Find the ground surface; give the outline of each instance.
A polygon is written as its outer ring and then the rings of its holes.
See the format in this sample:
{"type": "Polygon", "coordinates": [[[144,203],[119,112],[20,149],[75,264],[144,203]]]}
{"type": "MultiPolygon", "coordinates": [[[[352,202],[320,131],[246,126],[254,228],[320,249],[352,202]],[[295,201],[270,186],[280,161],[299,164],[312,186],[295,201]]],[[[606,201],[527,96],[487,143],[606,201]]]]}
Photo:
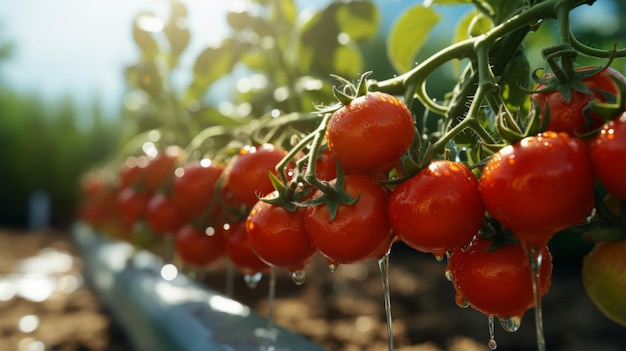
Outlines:
{"type": "MultiPolygon", "coordinates": [[[[0,351],[87,350],[116,350],[133,351],[124,335],[100,305],[88,285],[82,283],[81,263],[67,234],[55,232],[27,232],[0,231],[0,351]],[[39,271],[37,276],[25,274],[30,271],[39,271]],[[47,264],[37,266],[38,260],[47,264]]],[[[332,274],[321,259],[317,259],[307,268],[307,280],[303,286],[294,285],[286,272],[276,271],[277,294],[273,314],[275,322],[324,346],[333,351],[388,350],[382,289],[377,263],[372,261],[361,264],[341,266],[332,274]]],[[[438,262],[431,256],[396,247],[391,254],[390,277],[394,338],[396,351],[462,351],[487,350],[488,326],[486,317],[471,309],[461,309],[454,304],[454,287],[444,278],[445,262],[438,262]]],[[[625,329],[608,320],[596,310],[584,293],[580,279],[580,271],[576,260],[559,260],[559,254],[555,252],[553,282],[549,292],[543,299],[546,340],[549,350],[587,350],[610,351],[626,350],[625,329]]],[[[509,334],[496,324],[495,335],[499,350],[535,350],[535,339],[532,309],[526,313],[519,332],[509,334]]],[[[268,277],[264,277],[256,289],[247,288],[240,274],[234,274],[232,294],[234,298],[252,307],[261,315],[267,315],[268,277]]],[[[223,263],[211,267],[201,280],[210,288],[225,293],[228,279],[223,263]]]]}

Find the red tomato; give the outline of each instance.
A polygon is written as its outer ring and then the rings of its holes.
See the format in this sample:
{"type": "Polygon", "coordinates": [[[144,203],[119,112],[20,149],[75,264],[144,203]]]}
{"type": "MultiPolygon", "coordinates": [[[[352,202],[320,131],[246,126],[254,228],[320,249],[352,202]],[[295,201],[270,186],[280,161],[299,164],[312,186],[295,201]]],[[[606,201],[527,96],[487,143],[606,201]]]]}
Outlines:
{"type": "MultiPolygon", "coordinates": [[[[340,204],[335,217],[331,222],[328,205],[311,206],[306,209],[305,220],[305,227],[312,241],[331,264],[344,264],[357,262],[373,256],[383,244],[389,242],[391,234],[391,229],[387,215],[388,193],[377,181],[370,177],[359,175],[346,175],[344,189],[347,194],[359,200],[351,205],[340,204]]],[[[315,197],[321,196],[321,192],[317,190],[315,197]]],[[[337,180],[333,180],[330,184],[335,184],[337,180]]]]}
{"type": "Polygon", "coordinates": [[[145,216],[149,227],[155,232],[162,235],[169,234],[174,234],[178,229],[184,225],[187,219],[179,209],[175,205],[170,197],[160,192],[153,195],[149,200],[146,206],[146,211],[145,216]]]}
{"type": "Polygon", "coordinates": [[[546,132],[526,138],[515,144],[504,147],[492,156],[482,171],[479,188],[487,211],[504,226],[512,230],[524,242],[542,248],[556,232],[574,224],[581,223],[590,212],[594,204],[594,179],[588,154],[584,142],[577,138],[573,138],[564,133],[546,132]]]}
{"type": "Polygon", "coordinates": [[[120,218],[127,224],[131,225],[144,217],[147,204],[151,196],[146,193],[137,191],[134,187],[129,187],[120,190],[117,196],[117,206],[120,218]]]}
{"type": "Polygon", "coordinates": [[[127,157],[120,171],[119,178],[119,187],[122,188],[141,186],[146,186],[141,184],[145,176],[145,169],[148,164],[149,160],[147,156],[142,155],[137,157],[133,156],[127,157]]]}
{"type": "MultiPolygon", "coordinates": [[[[258,201],[251,210],[246,222],[247,237],[250,245],[257,255],[269,265],[283,268],[293,271],[302,270],[315,254],[317,250],[308,237],[304,224],[305,209],[299,208],[291,212],[282,207],[262,201],[258,201]]],[[[273,192],[271,196],[278,196],[277,192],[273,192]]]]}
{"type": "Polygon", "coordinates": [[[256,147],[249,147],[243,148],[226,169],[226,182],[224,186],[225,192],[224,191],[225,200],[229,203],[251,207],[258,201],[259,197],[269,193],[274,190],[268,175],[269,172],[276,174],[275,167],[283,158],[288,153],[283,148],[269,144],[264,144],[256,147]]]}
{"type": "Polygon", "coordinates": [[[414,125],[411,113],[403,102],[391,95],[380,92],[370,92],[365,95],[356,98],[346,105],[337,110],[330,119],[326,132],[329,150],[342,165],[349,169],[368,173],[372,171],[382,170],[387,171],[395,165],[412,143],[414,135],[414,125]]]}
{"type": "MultiPolygon", "coordinates": [[[[522,317],[526,310],[534,306],[530,264],[526,250],[521,243],[504,245],[494,250],[487,250],[491,247],[492,242],[481,237],[476,237],[468,249],[455,248],[448,261],[448,267],[457,296],[457,302],[461,305],[467,303],[473,308],[487,315],[492,315],[501,318],[509,318],[522,317]]],[[[552,257],[547,247],[543,247],[541,254],[542,261],[539,273],[539,290],[541,296],[548,291],[551,282],[552,264],[552,257]]]]}
{"type": "Polygon", "coordinates": [[[388,206],[388,213],[391,225],[398,238],[410,246],[420,251],[431,253],[442,258],[448,250],[468,244],[479,230],[482,224],[485,210],[478,187],[478,179],[467,167],[462,164],[446,160],[434,160],[430,165],[399,185],[392,191],[388,206]]]}
{"type": "Polygon", "coordinates": [[[192,161],[175,170],[171,194],[172,199],[178,208],[188,216],[197,216],[203,213],[213,198],[216,185],[223,170],[222,165],[214,163],[207,159],[199,161],[192,161]]]}
{"type": "MultiPolygon", "coordinates": [[[[571,136],[581,135],[587,132],[595,130],[602,125],[603,120],[591,111],[587,111],[587,107],[591,101],[607,102],[607,95],[617,95],[617,88],[610,77],[617,78],[626,84],[626,78],[619,72],[611,68],[608,68],[583,80],[582,83],[591,90],[593,94],[587,94],[576,90],[572,90],[572,95],[569,104],[564,98],[560,91],[556,90],[548,92],[531,94],[531,97],[541,108],[543,115],[548,106],[550,111],[548,124],[546,130],[567,133],[571,136]]],[[[576,69],[576,71],[581,72],[597,69],[599,67],[588,66],[576,69]]],[[[541,84],[537,86],[536,90],[544,89],[546,85],[541,84]]]]}
{"type": "Polygon", "coordinates": [[[201,230],[198,229],[191,224],[187,224],[180,228],[175,235],[175,243],[176,251],[180,257],[184,262],[197,267],[204,267],[215,262],[225,254],[225,240],[222,234],[211,227],[201,230]]]}
{"type": "Polygon", "coordinates": [[[608,191],[622,200],[626,202],[626,111],[619,118],[605,123],[597,136],[592,141],[590,147],[590,154],[594,172],[599,181],[608,191]]]}
{"type": "Polygon", "coordinates": [[[171,181],[173,174],[178,162],[184,157],[184,150],[180,147],[175,145],[171,145],[158,153],[154,158],[150,159],[144,170],[145,178],[144,177],[145,186],[148,191],[154,191],[166,185],[171,181]]]}
{"type": "Polygon", "coordinates": [[[222,232],[226,240],[226,253],[230,261],[238,270],[244,274],[252,274],[261,273],[269,270],[270,266],[260,259],[252,249],[248,241],[245,222],[238,222],[236,223],[226,224],[217,230],[222,232]]]}

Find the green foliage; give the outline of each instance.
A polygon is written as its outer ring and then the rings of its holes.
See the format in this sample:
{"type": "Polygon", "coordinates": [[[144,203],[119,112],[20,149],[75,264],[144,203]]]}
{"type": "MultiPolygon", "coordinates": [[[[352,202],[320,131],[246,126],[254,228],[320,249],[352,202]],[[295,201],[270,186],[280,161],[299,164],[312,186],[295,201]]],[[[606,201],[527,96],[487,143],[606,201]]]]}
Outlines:
{"type": "Polygon", "coordinates": [[[74,218],[74,209],[80,199],[78,186],[80,178],[85,171],[99,162],[106,160],[116,151],[119,131],[113,123],[106,121],[100,112],[99,106],[95,105],[90,113],[94,115],[93,125],[84,128],[78,125],[79,117],[75,107],[69,99],[52,105],[35,96],[21,96],[5,88],[0,88],[0,157],[0,171],[3,180],[0,184],[0,222],[2,226],[23,227],[28,224],[28,199],[36,191],[43,191],[49,195],[51,203],[51,225],[58,227],[68,226],[74,218]]]}

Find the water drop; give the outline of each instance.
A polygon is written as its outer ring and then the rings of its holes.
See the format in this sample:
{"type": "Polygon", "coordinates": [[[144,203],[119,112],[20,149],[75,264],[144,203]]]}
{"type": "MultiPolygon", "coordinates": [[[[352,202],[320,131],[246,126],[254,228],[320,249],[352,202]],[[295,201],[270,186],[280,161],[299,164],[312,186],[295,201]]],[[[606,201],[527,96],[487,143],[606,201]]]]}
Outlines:
{"type": "Polygon", "coordinates": [[[305,283],[306,279],[306,271],[304,270],[297,270],[292,272],[292,281],[297,285],[302,285],[305,283]]]}
{"type": "Polygon", "coordinates": [[[391,305],[390,293],[389,282],[389,258],[390,254],[388,252],[381,257],[378,261],[379,268],[381,276],[382,284],[383,288],[384,302],[387,326],[388,342],[388,350],[393,351],[394,347],[392,326],[391,305]]]}
{"type": "Polygon", "coordinates": [[[508,332],[514,332],[518,331],[521,325],[521,317],[509,317],[507,318],[499,318],[500,323],[503,329],[508,332]]]}
{"type": "Polygon", "coordinates": [[[251,289],[255,289],[262,278],[262,273],[258,272],[257,273],[244,275],[244,280],[247,286],[251,289]]]}
{"type": "Polygon", "coordinates": [[[434,255],[434,256],[437,261],[441,261],[443,260],[445,256],[444,255],[436,254],[438,255],[434,255]]]}
{"type": "Polygon", "coordinates": [[[535,308],[534,307],[537,348],[538,351],[546,351],[546,347],[543,329],[543,323],[540,290],[539,292],[540,273],[542,261],[542,251],[532,244],[526,246],[531,268],[531,278],[533,291],[533,295],[535,308]]]}
{"type": "Polygon", "coordinates": [[[455,301],[458,307],[459,306],[461,308],[465,308],[469,307],[469,304],[464,298],[461,294],[457,293],[455,296],[455,301]]]}
{"type": "Polygon", "coordinates": [[[330,264],[329,262],[328,267],[330,271],[331,272],[335,272],[337,268],[337,264],[331,263],[330,264]]]}
{"type": "Polygon", "coordinates": [[[453,281],[453,275],[451,270],[450,269],[446,269],[444,273],[446,279],[451,282],[453,281]]]}
{"type": "Polygon", "coordinates": [[[497,346],[497,342],[495,340],[495,332],[494,327],[495,329],[494,316],[492,315],[488,316],[489,336],[488,347],[491,351],[496,350],[497,346]]]}

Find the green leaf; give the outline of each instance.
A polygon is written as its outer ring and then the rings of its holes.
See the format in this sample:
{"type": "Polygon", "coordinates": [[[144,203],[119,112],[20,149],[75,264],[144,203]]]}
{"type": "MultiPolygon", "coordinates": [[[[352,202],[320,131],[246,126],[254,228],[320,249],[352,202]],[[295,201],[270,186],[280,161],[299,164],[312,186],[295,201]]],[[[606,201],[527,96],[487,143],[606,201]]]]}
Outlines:
{"type": "Polygon", "coordinates": [[[394,24],[390,32],[388,39],[388,55],[391,63],[395,70],[400,73],[406,72],[413,66],[415,57],[424,44],[429,33],[433,27],[437,24],[440,19],[440,15],[432,9],[419,5],[404,12],[398,20],[394,24]]]}
{"type": "Polygon", "coordinates": [[[345,3],[341,6],[337,8],[336,17],[340,32],[347,34],[351,40],[362,41],[371,39],[376,35],[379,21],[379,12],[376,6],[372,3],[359,1],[360,2],[353,2],[345,3]]]}
{"type": "Polygon", "coordinates": [[[193,67],[194,76],[192,86],[195,90],[202,91],[218,79],[230,73],[238,57],[236,42],[228,38],[223,41],[221,45],[217,47],[208,47],[199,54],[193,67]]]}
{"type": "Polygon", "coordinates": [[[276,0],[273,6],[271,18],[274,21],[279,21],[282,23],[287,23],[292,25],[295,21],[297,17],[298,13],[297,8],[293,0],[276,0]]]}
{"type": "Polygon", "coordinates": [[[450,5],[469,4],[473,2],[470,0],[425,0],[424,2],[424,6],[429,6],[433,4],[440,5],[450,5]]]}
{"type": "Polygon", "coordinates": [[[348,77],[352,77],[356,76],[360,73],[360,69],[363,65],[363,59],[360,52],[356,46],[352,45],[350,46],[346,45],[337,47],[334,53],[333,62],[334,73],[340,76],[348,77]]]}

